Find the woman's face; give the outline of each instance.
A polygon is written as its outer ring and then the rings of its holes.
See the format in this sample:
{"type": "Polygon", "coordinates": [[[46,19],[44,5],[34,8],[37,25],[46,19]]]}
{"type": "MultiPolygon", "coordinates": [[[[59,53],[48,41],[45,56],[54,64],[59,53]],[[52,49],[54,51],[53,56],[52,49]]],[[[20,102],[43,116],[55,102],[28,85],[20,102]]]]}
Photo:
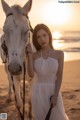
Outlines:
{"type": "Polygon", "coordinates": [[[49,36],[47,32],[43,29],[40,29],[37,33],[37,40],[39,44],[42,48],[44,48],[48,46],[49,46],[49,36]]]}

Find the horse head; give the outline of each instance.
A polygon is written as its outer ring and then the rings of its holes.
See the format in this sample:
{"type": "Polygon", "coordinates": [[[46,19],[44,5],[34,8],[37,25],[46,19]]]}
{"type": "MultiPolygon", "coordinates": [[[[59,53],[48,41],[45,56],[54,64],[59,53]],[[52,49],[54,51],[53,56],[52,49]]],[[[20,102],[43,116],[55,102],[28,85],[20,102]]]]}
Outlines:
{"type": "Polygon", "coordinates": [[[8,54],[8,68],[10,72],[14,75],[16,75],[20,74],[23,68],[23,62],[25,61],[25,57],[26,55],[25,50],[26,46],[29,41],[29,38],[28,33],[30,29],[28,17],[28,14],[31,9],[32,4],[32,0],[30,0],[22,7],[18,5],[11,6],[11,7],[3,0],[1,0],[3,9],[4,13],[5,11],[6,17],[3,28],[4,34],[4,38],[5,44],[7,48],[8,54]]]}

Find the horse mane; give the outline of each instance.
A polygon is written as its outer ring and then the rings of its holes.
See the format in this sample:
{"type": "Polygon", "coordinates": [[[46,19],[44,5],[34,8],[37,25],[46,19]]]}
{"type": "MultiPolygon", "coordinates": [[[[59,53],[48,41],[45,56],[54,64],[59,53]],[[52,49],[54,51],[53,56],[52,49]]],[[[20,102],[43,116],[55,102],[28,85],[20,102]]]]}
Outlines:
{"type": "Polygon", "coordinates": [[[18,17],[22,17],[23,11],[21,6],[16,4],[17,5],[15,5],[11,7],[12,9],[13,14],[16,18],[17,15],[18,17]]]}

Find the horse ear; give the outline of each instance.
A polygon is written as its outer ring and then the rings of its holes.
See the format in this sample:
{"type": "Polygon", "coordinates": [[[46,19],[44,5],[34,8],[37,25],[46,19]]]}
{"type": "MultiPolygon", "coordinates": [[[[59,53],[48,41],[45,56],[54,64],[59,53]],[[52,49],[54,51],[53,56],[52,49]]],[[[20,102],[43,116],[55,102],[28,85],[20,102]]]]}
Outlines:
{"type": "Polygon", "coordinates": [[[22,7],[24,8],[22,8],[24,13],[27,14],[28,14],[28,13],[31,9],[32,4],[32,0],[30,0],[22,7]]]}
{"type": "Polygon", "coordinates": [[[10,8],[8,4],[3,0],[1,0],[2,6],[4,11],[6,15],[9,13],[10,8]]]}

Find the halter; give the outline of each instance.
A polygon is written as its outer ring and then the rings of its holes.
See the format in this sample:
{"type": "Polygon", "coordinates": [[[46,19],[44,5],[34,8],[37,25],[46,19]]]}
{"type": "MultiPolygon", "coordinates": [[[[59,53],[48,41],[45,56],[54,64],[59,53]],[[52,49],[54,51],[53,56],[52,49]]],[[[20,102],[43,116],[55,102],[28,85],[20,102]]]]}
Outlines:
{"type": "MultiPolygon", "coordinates": [[[[30,39],[32,35],[30,34],[33,33],[33,29],[30,22],[29,17],[25,14],[21,14],[26,17],[28,24],[28,31],[27,32],[28,36],[28,40],[26,44],[26,47],[29,42],[30,44],[30,39]]],[[[5,40],[4,40],[1,46],[5,54],[4,55],[6,56],[7,60],[9,60],[8,49],[6,45],[5,40]]],[[[12,15],[13,15],[13,13],[9,13],[9,15],[8,13],[6,17],[8,17],[12,15]]],[[[8,61],[3,61],[3,63],[6,63],[8,61]]],[[[4,35],[5,35],[5,34],[4,33],[4,35]]]]}
{"type": "MultiPolygon", "coordinates": [[[[12,81],[13,89],[15,97],[16,105],[16,107],[19,113],[21,120],[24,120],[25,106],[25,77],[26,71],[25,62],[23,62],[23,69],[24,67],[23,76],[23,112],[22,114],[17,104],[17,100],[15,92],[15,88],[13,80],[13,75],[10,73],[12,81]]],[[[31,32],[33,32],[33,29],[29,20],[29,17],[27,15],[23,14],[23,16],[25,16],[27,18],[28,22],[28,29],[29,27],[28,32],[28,40],[27,44],[30,43],[31,32]]],[[[13,13],[9,13],[9,15],[8,13],[6,17],[8,17],[12,15],[13,15],[13,13]]],[[[7,51],[7,53],[7,56],[6,56],[9,60],[8,56],[9,58],[8,53],[7,51]]]]}

